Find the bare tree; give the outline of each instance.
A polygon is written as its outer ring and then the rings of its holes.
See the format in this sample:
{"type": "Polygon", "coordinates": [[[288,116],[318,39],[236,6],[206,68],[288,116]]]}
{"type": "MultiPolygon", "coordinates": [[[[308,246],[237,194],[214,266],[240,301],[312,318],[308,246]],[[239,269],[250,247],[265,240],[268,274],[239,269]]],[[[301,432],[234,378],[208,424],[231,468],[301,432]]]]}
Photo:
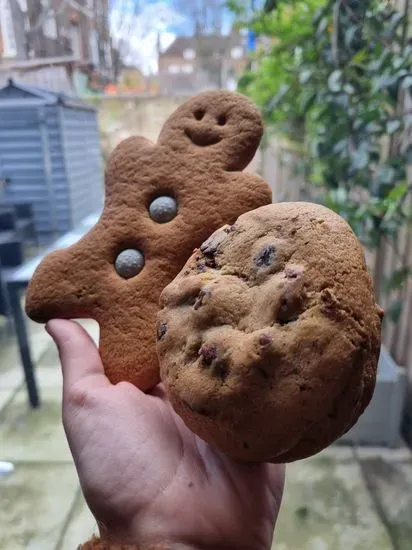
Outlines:
{"type": "Polygon", "coordinates": [[[174,8],[188,19],[191,26],[191,34],[196,35],[221,34],[223,29],[224,16],[226,4],[226,0],[173,0],[174,8]]]}
{"type": "Polygon", "coordinates": [[[114,46],[118,53],[119,62],[122,63],[132,54],[131,49],[130,42],[128,39],[133,33],[136,22],[136,18],[141,11],[141,0],[116,0],[116,18],[112,18],[112,26],[111,33],[113,37],[114,46]]]}

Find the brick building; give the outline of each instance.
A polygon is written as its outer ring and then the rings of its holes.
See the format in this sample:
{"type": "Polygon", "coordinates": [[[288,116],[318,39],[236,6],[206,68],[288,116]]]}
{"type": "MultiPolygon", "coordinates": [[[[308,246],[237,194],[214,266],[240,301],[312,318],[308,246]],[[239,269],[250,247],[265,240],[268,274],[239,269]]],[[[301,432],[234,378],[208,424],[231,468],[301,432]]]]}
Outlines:
{"type": "Polygon", "coordinates": [[[234,88],[238,79],[245,69],[247,62],[247,51],[244,43],[244,39],[238,32],[227,36],[221,35],[178,36],[165,52],[159,54],[159,79],[162,93],[191,93],[208,88],[234,88]]]}
{"type": "Polygon", "coordinates": [[[25,60],[44,60],[45,65],[49,59],[72,59],[71,70],[76,69],[87,76],[90,88],[97,90],[113,79],[113,53],[109,27],[109,0],[0,0],[0,61],[11,66],[18,61],[20,68],[25,60]]]}

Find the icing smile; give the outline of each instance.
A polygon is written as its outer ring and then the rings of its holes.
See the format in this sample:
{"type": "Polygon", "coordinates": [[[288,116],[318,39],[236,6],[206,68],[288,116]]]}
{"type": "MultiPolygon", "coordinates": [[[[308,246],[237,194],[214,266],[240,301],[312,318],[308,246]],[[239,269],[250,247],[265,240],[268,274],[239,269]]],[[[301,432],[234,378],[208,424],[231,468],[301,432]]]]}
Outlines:
{"type": "Polygon", "coordinates": [[[185,133],[195,146],[204,147],[215,145],[222,141],[222,137],[216,133],[207,129],[204,131],[199,131],[199,129],[193,130],[186,128],[185,133]]]}

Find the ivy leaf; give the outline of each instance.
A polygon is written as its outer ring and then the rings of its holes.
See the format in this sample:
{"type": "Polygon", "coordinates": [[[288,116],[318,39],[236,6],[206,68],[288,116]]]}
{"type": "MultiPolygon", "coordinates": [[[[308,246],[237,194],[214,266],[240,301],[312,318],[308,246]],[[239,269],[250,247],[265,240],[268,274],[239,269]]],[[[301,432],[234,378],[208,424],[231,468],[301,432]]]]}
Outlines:
{"type": "Polygon", "coordinates": [[[345,42],[345,46],[350,49],[351,44],[357,33],[359,28],[357,25],[351,25],[345,32],[344,38],[345,42]]]}
{"type": "Polygon", "coordinates": [[[407,148],[406,153],[407,164],[409,165],[412,165],[412,145],[411,145],[407,148]]]}
{"type": "Polygon", "coordinates": [[[390,135],[392,135],[396,133],[402,126],[402,122],[399,120],[394,119],[387,122],[387,127],[386,125],[387,133],[390,135]]]}
{"type": "Polygon", "coordinates": [[[412,75],[410,75],[405,78],[404,78],[402,83],[401,88],[405,90],[411,88],[412,88],[412,75]]]}
{"type": "Polygon", "coordinates": [[[307,113],[311,108],[314,104],[317,98],[317,94],[315,93],[313,94],[311,94],[304,102],[302,106],[302,111],[303,115],[306,115],[307,113]]]}
{"type": "Polygon", "coordinates": [[[382,34],[384,38],[391,39],[394,35],[399,25],[402,21],[404,17],[402,13],[401,13],[397,11],[392,14],[392,15],[389,20],[389,23],[387,27],[382,34]]]}
{"type": "Polygon", "coordinates": [[[373,79],[373,90],[376,92],[381,90],[386,89],[392,86],[398,82],[398,76],[396,75],[392,75],[384,74],[373,79]]]}
{"type": "Polygon", "coordinates": [[[266,106],[266,110],[270,112],[276,108],[280,102],[286,95],[290,89],[289,85],[283,84],[280,89],[278,93],[268,102],[266,106]]]}
{"type": "Polygon", "coordinates": [[[367,147],[363,146],[358,149],[358,150],[353,153],[352,152],[351,158],[352,162],[351,165],[352,169],[356,170],[362,170],[368,166],[369,160],[370,159],[369,154],[367,147]]]}
{"type": "Polygon", "coordinates": [[[346,138],[337,142],[333,147],[333,153],[339,154],[343,152],[347,149],[348,141],[346,138]]]}
{"type": "Polygon", "coordinates": [[[305,84],[309,81],[312,76],[313,72],[311,70],[305,69],[299,75],[299,82],[304,85],[305,84]]]}
{"type": "Polygon", "coordinates": [[[342,74],[343,74],[341,70],[336,70],[331,73],[331,74],[328,79],[328,87],[331,92],[336,93],[341,91],[342,87],[342,74]]]}
{"type": "Polygon", "coordinates": [[[399,320],[401,316],[403,308],[403,303],[400,301],[395,301],[386,309],[385,314],[392,322],[397,323],[399,320]]]}
{"type": "MultiPolygon", "coordinates": [[[[397,201],[401,199],[402,199],[406,192],[407,192],[408,186],[406,182],[405,182],[396,186],[391,190],[387,196],[388,201],[397,201]]],[[[391,178],[395,178],[396,172],[392,169],[394,173],[391,178]]]]}
{"type": "Polygon", "coordinates": [[[349,83],[346,83],[343,88],[346,93],[350,95],[354,94],[356,90],[355,89],[353,85],[349,83]]]}

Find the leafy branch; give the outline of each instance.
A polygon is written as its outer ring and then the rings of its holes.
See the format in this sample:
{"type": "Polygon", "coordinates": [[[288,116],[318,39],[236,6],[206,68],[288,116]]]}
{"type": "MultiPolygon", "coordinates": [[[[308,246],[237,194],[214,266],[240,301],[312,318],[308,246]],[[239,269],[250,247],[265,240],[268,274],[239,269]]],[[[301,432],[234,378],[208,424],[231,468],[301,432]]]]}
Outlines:
{"type": "Polygon", "coordinates": [[[377,253],[375,279],[382,296],[404,289],[411,274],[411,267],[405,254],[399,250],[398,240],[402,229],[411,223],[412,187],[408,185],[406,167],[412,163],[412,145],[405,146],[405,135],[412,130],[412,116],[404,112],[404,97],[412,91],[412,43],[408,38],[410,0],[406,0],[402,13],[383,0],[278,0],[272,9],[255,13],[244,24],[270,39],[272,45],[258,56],[254,70],[246,73],[240,83],[240,89],[261,105],[267,123],[290,140],[299,141],[304,150],[305,172],[312,190],[317,192],[318,198],[345,218],[368,249],[377,253]],[[390,275],[383,275],[381,249],[384,242],[392,244],[397,264],[390,275]]]}

